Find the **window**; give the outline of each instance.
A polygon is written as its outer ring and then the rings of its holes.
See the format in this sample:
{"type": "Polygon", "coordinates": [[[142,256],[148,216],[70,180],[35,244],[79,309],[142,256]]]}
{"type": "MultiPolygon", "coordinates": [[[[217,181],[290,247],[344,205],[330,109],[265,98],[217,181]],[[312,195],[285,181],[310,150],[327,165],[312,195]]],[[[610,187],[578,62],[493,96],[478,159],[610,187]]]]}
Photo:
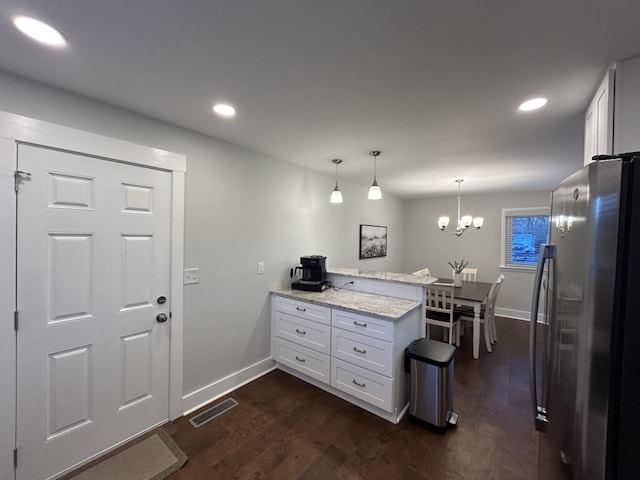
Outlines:
{"type": "Polygon", "coordinates": [[[528,208],[502,209],[502,267],[511,267],[529,269],[535,269],[538,259],[540,244],[548,242],[549,224],[549,216],[550,212],[548,207],[534,207],[528,208]]]}

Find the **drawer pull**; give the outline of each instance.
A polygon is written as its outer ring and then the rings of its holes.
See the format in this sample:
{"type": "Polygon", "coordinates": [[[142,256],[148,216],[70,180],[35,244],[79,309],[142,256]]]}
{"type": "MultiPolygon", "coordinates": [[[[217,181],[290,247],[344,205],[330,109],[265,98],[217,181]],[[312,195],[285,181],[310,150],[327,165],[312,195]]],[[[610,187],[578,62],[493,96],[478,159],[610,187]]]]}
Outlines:
{"type": "Polygon", "coordinates": [[[353,349],[356,352],[362,354],[366,354],[367,352],[365,348],[365,350],[361,350],[354,346],[353,349]]]}
{"type": "Polygon", "coordinates": [[[306,359],[298,357],[299,356],[295,356],[295,359],[300,362],[303,363],[307,362],[306,361],[306,359]]]}
{"type": "Polygon", "coordinates": [[[366,328],[367,326],[367,324],[365,323],[360,323],[354,320],[353,323],[355,326],[362,327],[366,328]]]}
{"type": "Polygon", "coordinates": [[[366,384],[364,383],[359,383],[355,378],[354,380],[353,378],[352,383],[359,387],[364,388],[366,387],[366,384]]]}
{"type": "Polygon", "coordinates": [[[298,329],[294,330],[297,331],[295,332],[301,335],[306,335],[306,331],[302,331],[298,329]]]}
{"type": "Polygon", "coordinates": [[[306,308],[296,307],[296,310],[302,312],[306,312],[306,308]]]}

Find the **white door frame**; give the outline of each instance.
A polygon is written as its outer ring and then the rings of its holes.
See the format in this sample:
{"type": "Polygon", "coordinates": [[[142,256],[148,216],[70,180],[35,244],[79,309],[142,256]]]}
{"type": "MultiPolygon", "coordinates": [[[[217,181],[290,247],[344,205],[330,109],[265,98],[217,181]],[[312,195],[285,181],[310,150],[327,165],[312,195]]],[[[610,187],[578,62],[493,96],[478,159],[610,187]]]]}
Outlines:
{"type": "Polygon", "coordinates": [[[74,152],[78,152],[95,157],[119,161],[130,164],[158,168],[172,173],[171,252],[171,277],[170,281],[171,319],[169,392],[169,420],[182,416],[183,380],[183,321],[184,207],[186,156],[119,140],[5,112],[0,113],[0,235],[0,386],[0,478],[14,478],[13,451],[15,428],[15,336],[13,330],[13,313],[15,306],[15,197],[13,175],[16,167],[17,143],[27,143],[74,152]]]}
{"type": "Polygon", "coordinates": [[[16,151],[15,142],[4,138],[0,138],[0,386],[0,453],[0,479],[13,479],[13,450],[15,443],[15,336],[12,317],[15,306],[15,201],[13,174],[16,168],[16,151]]]}

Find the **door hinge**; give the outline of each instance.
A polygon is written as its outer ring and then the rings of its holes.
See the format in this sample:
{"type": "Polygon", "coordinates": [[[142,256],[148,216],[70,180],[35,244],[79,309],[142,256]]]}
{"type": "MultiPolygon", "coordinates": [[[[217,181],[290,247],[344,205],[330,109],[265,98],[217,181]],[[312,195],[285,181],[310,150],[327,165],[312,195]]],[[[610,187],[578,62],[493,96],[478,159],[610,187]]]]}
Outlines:
{"type": "Polygon", "coordinates": [[[30,180],[31,178],[31,173],[23,171],[15,171],[14,174],[14,186],[16,194],[18,193],[19,189],[19,185],[20,181],[25,180],[30,180]]]}
{"type": "Polygon", "coordinates": [[[13,466],[14,470],[17,469],[18,453],[18,449],[16,448],[14,448],[13,453],[13,466]]]}
{"type": "Polygon", "coordinates": [[[14,311],[14,330],[18,331],[19,321],[19,313],[16,309],[16,311],[14,311]]]}

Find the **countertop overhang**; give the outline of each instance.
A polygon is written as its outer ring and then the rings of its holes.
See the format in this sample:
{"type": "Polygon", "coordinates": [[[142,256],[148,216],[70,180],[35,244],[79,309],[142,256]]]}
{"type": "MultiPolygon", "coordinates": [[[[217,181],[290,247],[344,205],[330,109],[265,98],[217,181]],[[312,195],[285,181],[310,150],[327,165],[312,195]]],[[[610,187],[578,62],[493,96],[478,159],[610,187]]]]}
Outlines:
{"type": "Polygon", "coordinates": [[[426,286],[431,284],[437,281],[437,277],[425,276],[388,272],[369,271],[352,268],[328,268],[326,273],[350,277],[364,278],[399,283],[426,286]]]}
{"type": "Polygon", "coordinates": [[[404,299],[349,290],[337,290],[330,288],[322,292],[314,292],[286,289],[271,290],[272,294],[305,301],[316,304],[369,315],[392,321],[398,320],[414,310],[421,307],[421,303],[404,299]]]}

